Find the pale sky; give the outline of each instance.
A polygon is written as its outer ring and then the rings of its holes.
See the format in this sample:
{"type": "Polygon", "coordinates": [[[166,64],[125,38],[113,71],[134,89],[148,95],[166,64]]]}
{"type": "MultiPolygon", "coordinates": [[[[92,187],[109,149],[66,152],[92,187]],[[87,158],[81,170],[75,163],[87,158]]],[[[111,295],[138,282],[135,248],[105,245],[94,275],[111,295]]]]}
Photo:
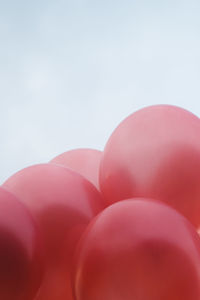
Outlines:
{"type": "Polygon", "coordinates": [[[32,1],[0,0],[0,139],[1,143],[0,154],[0,183],[19,170],[35,163],[47,162],[55,156],[70,149],[82,147],[102,149],[113,130],[124,118],[139,108],[154,104],[174,104],[185,108],[200,116],[200,0],[186,0],[155,1],[145,0],[100,0],[59,0],[55,1],[38,0],[32,1]]]}

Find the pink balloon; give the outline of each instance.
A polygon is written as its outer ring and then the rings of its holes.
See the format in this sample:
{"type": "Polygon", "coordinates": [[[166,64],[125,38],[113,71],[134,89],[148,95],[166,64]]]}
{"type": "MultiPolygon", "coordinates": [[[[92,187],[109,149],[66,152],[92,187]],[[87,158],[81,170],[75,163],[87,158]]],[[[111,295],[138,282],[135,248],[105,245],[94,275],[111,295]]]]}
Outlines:
{"type": "Polygon", "coordinates": [[[57,299],[61,300],[72,299],[70,277],[71,267],[71,263],[76,244],[91,219],[103,209],[104,205],[102,200],[100,194],[92,184],[84,178],[75,172],[67,168],[54,164],[40,164],[23,169],[8,179],[3,186],[11,191],[20,198],[23,203],[27,206],[38,223],[45,246],[45,254],[47,266],[46,274],[46,278],[42,286],[39,294],[36,300],[53,300],[57,299]],[[56,275],[59,280],[54,280],[56,275]]]}
{"type": "Polygon", "coordinates": [[[12,194],[1,187],[0,188],[0,299],[5,300],[32,300],[35,296],[42,282],[43,270],[43,259],[41,243],[38,229],[32,217],[24,205],[12,194]]]}
{"type": "Polygon", "coordinates": [[[200,121],[198,117],[183,109],[174,106],[166,105],[159,105],[144,108],[134,113],[127,118],[118,126],[109,139],[107,143],[102,157],[100,169],[100,184],[102,193],[108,204],[131,197],[143,197],[152,198],[163,201],[175,208],[185,216],[197,227],[200,225],[200,121]]]}
{"type": "Polygon", "coordinates": [[[110,206],[97,216],[90,224],[79,244],[77,248],[76,271],[74,274],[74,291],[76,296],[76,300],[191,300],[196,300],[200,299],[200,239],[195,229],[186,218],[170,207],[160,202],[149,199],[134,199],[121,201],[110,206]]]}
{"type": "Polygon", "coordinates": [[[79,173],[86,178],[91,182],[99,189],[99,167],[102,154],[102,152],[98,150],[92,149],[75,149],[63,153],[59,155],[49,162],[59,164],[68,167],[79,173]]]}

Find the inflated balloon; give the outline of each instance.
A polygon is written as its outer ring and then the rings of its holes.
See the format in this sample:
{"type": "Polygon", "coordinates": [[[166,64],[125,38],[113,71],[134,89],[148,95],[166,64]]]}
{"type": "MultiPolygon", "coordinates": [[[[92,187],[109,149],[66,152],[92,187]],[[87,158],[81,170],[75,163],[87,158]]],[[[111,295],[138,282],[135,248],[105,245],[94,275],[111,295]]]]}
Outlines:
{"type": "Polygon", "coordinates": [[[109,204],[121,200],[132,197],[148,197],[157,199],[165,202],[175,208],[188,218],[197,228],[200,224],[200,121],[198,117],[183,109],[174,106],[166,105],[153,106],[142,109],[134,113],[124,120],[116,129],[109,139],[104,151],[100,167],[100,186],[103,194],[109,204]]]}
{"type": "Polygon", "coordinates": [[[90,181],[99,189],[99,168],[102,152],[98,150],[90,149],[86,149],[82,148],[84,149],[76,149],[65,152],[51,160],[51,163],[61,164],[62,165],[70,168],[79,173],[90,181]]]}
{"type": "Polygon", "coordinates": [[[72,258],[76,244],[90,220],[98,213],[102,210],[104,206],[100,194],[92,184],[79,174],[65,167],[54,164],[42,164],[29,167],[22,170],[10,177],[4,184],[4,186],[18,196],[21,200],[29,209],[37,221],[42,234],[45,246],[45,255],[48,267],[46,277],[37,299],[52,300],[58,299],[61,300],[71,299],[70,271],[72,258]],[[54,273],[59,274],[59,280],[53,281],[54,273]]]}
{"type": "Polygon", "coordinates": [[[136,299],[143,300],[195,300],[200,299],[200,239],[195,229],[186,218],[181,215],[174,209],[161,202],[155,202],[149,199],[136,199],[134,200],[126,200],[112,205],[107,208],[92,221],[84,235],[78,247],[76,266],[76,271],[74,277],[74,288],[76,300],[132,300],[136,299]]]}
{"type": "Polygon", "coordinates": [[[23,204],[13,195],[1,187],[0,188],[0,299],[5,300],[33,300],[39,288],[42,281],[43,269],[43,262],[42,249],[38,229],[30,214],[23,204]]]}

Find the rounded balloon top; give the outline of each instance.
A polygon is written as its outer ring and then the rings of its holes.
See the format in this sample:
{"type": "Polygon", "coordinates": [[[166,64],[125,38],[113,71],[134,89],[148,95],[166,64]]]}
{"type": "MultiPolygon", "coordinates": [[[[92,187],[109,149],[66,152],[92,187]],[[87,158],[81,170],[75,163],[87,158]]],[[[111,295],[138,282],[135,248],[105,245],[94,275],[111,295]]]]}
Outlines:
{"type": "Polygon", "coordinates": [[[70,279],[70,275],[73,255],[77,243],[86,227],[93,217],[97,215],[104,207],[104,203],[98,190],[85,178],[71,169],[55,164],[48,163],[31,166],[20,171],[13,175],[2,185],[18,196],[30,211],[37,222],[39,227],[44,244],[45,257],[47,266],[47,270],[45,280],[40,290],[37,300],[72,299],[72,295],[70,279]]]}
{"type": "Polygon", "coordinates": [[[79,149],[75,149],[68,151],[65,152],[57,156],[50,161],[50,163],[54,163],[62,165],[70,168],[79,173],[87,179],[96,186],[97,189],[99,189],[99,167],[102,154],[102,152],[98,150],[86,148],[83,148],[79,149]]]}
{"type": "Polygon", "coordinates": [[[184,109],[175,106],[167,105],[157,105],[144,108],[132,114],[128,117],[118,126],[109,139],[104,150],[100,166],[100,186],[107,203],[111,203],[132,197],[148,197],[157,199],[165,202],[182,212],[197,228],[200,224],[200,136],[200,121],[198,117],[184,109]]]}
{"type": "Polygon", "coordinates": [[[118,202],[108,207],[93,220],[82,238],[77,249],[77,266],[74,278],[75,299],[80,300],[108,300],[112,299],[123,300],[131,300],[135,299],[146,300],[196,300],[200,298],[200,240],[198,235],[190,222],[175,210],[165,204],[147,199],[136,199],[138,198],[118,202]]]}

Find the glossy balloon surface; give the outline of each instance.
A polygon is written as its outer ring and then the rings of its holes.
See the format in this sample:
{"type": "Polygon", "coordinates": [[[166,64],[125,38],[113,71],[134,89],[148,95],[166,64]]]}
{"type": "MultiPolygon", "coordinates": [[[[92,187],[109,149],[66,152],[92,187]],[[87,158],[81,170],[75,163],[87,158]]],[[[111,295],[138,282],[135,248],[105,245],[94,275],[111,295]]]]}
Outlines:
{"type": "Polygon", "coordinates": [[[183,109],[174,106],[166,105],[153,106],[142,109],[134,113],[127,118],[118,126],[109,139],[104,151],[100,167],[100,186],[103,194],[109,204],[121,200],[132,197],[149,197],[163,201],[175,208],[188,218],[198,228],[200,224],[200,151],[200,121],[198,117],[183,109]]]}
{"type": "Polygon", "coordinates": [[[80,175],[67,168],[52,164],[42,164],[29,167],[20,171],[9,178],[4,184],[4,186],[18,196],[24,204],[28,207],[38,224],[41,231],[45,246],[45,255],[48,268],[44,282],[37,300],[71,299],[71,288],[69,280],[69,274],[71,266],[71,262],[76,244],[90,220],[104,208],[100,194],[92,184],[80,175]],[[54,273],[59,274],[61,279],[54,281],[55,276],[54,273]]]}
{"type": "Polygon", "coordinates": [[[50,161],[52,163],[60,164],[64,166],[68,167],[79,173],[86,178],[91,182],[99,189],[99,167],[102,154],[102,152],[98,150],[92,149],[86,149],[82,148],[84,149],[76,149],[68,151],[59,155],[50,161]]]}
{"type": "Polygon", "coordinates": [[[195,300],[200,299],[200,239],[193,226],[180,214],[175,210],[165,204],[147,199],[136,199],[121,201],[108,207],[91,222],[80,243],[77,250],[76,271],[74,277],[74,287],[76,300],[109,300],[113,299],[118,300],[132,300],[136,299],[143,300],[195,300]]]}
{"type": "Polygon", "coordinates": [[[43,267],[42,249],[38,229],[30,214],[24,206],[16,197],[1,187],[0,188],[0,299],[5,300],[33,300],[39,288],[42,281],[43,267]]]}

